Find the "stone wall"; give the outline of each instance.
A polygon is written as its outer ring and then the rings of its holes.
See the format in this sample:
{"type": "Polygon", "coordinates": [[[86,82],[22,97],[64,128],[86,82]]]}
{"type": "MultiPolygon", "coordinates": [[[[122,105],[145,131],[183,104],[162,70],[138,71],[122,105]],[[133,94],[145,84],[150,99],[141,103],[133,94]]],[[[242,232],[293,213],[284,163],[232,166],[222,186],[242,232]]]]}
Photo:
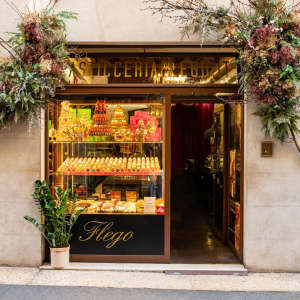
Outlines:
{"type": "Polygon", "coordinates": [[[249,270],[259,272],[279,271],[296,272],[300,272],[300,242],[299,238],[300,218],[300,164],[299,155],[293,143],[284,143],[283,145],[278,141],[274,140],[274,157],[263,158],[260,156],[261,146],[261,141],[272,139],[265,137],[258,117],[251,115],[256,109],[256,103],[249,103],[246,108],[245,151],[245,182],[244,237],[244,263],[249,270]]]}

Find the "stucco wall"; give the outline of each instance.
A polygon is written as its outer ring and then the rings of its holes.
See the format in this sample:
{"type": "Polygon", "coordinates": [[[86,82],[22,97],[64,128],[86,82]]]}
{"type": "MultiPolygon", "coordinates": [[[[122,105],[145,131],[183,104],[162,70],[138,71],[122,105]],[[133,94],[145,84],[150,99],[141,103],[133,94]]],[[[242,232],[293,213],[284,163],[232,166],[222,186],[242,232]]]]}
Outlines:
{"type": "Polygon", "coordinates": [[[273,139],[265,137],[258,117],[252,115],[256,108],[256,103],[248,103],[246,110],[246,128],[245,132],[246,136],[245,167],[245,209],[244,220],[245,224],[244,229],[244,263],[250,271],[263,272],[275,271],[300,272],[300,242],[299,238],[300,218],[300,160],[300,156],[293,143],[284,143],[283,145],[278,141],[274,140],[274,157],[264,158],[260,157],[261,141],[273,139]]]}
{"type": "Polygon", "coordinates": [[[42,263],[44,252],[44,244],[41,235],[36,228],[22,217],[25,215],[30,215],[40,221],[41,217],[31,196],[34,191],[34,181],[41,178],[41,128],[37,126],[33,133],[29,134],[28,129],[28,124],[24,123],[23,125],[19,124],[14,126],[9,130],[0,131],[0,202],[1,206],[0,215],[0,265],[19,266],[38,266],[42,263]]]}
{"type": "MultiPolygon", "coordinates": [[[[255,104],[251,103],[246,108],[246,119],[245,140],[246,144],[245,165],[244,249],[244,263],[250,271],[300,271],[300,244],[299,240],[300,214],[299,184],[300,174],[300,165],[299,156],[293,144],[285,144],[281,146],[279,142],[275,141],[275,154],[273,158],[260,158],[260,141],[265,140],[264,133],[260,131],[260,126],[259,118],[252,115],[255,109],[255,104]]],[[[40,265],[43,255],[43,244],[39,232],[33,226],[22,219],[23,215],[30,214],[38,218],[39,215],[31,197],[34,180],[41,177],[41,138],[38,129],[34,135],[28,136],[27,126],[14,126],[10,131],[0,132],[0,171],[1,176],[0,185],[1,189],[0,200],[2,207],[0,214],[1,225],[0,230],[0,264],[35,266],[40,265]]],[[[150,11],[140,11],[145,5],[142,0],[89,0],[83,1],[61,0],[55,11],[71,10],[79,13],[79,21],[68,22],[68,40],[75,42],[181,42],[181,36],[178,25],[167,19],[161,24],[159,15],[152,17],[150,11]]],[[[0,1],[0,32],[13,31],[18,21],[14,12],[4,1],[0,1]]],[[[33,2],[28,0],[13,0],[20,9],[33,2]]],[[[183,41],[198,42],[198,35],[192,35],[189,39],[183,41]]],[[[40,7],[48,1],[37,1],[40,7]]]]}

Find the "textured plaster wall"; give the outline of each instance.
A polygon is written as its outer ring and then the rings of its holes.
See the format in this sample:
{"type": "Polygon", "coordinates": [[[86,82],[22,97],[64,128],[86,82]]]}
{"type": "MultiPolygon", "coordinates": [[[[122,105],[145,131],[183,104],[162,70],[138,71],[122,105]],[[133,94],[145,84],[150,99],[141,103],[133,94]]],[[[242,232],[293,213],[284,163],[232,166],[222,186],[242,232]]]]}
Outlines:
{"type": "Polygon", "coordinates": [[[299,194],[300,190],[300,156],[295,147],[292,143],[286,143],[282,146],[280,142],[274,140],[274,157],[266,158],[260,157],[261,141],[273,139],[264,137],[264,132],[260,131],[261,127],[258,117],[251,115],[256,109],[255,103],[249,103],[246,110],[247,126],[245,130],[246,136],[245,170],[246,170],[245,187],[245,211],[244,218],[245,222],[244,231],[244,262],[246,266],[250,271],[263,272],[275,271],[300,272],[300,241],[299,237],[300,219],[300,198],[299,194]]]}
{"type": "MultiPolygon", "coordinates": [[[[151,11],[140,11],[147,6],[142,0],[88,0],[84,1],[64,0],[60,0],[55,9],[56,13],[61,10],[73,11],[79,13],[79,21],[68,21],[68,41],[74,41],[87,42],[91,41],[98,42],[181,42],[181,35],[177,24],[174,24],[172,20],[165,19],[163,23],[160,23],[160,16],[151,16],[151,11]]],[[[17,23],[16,13],[4,1],[0,1],[0,32],[11,31],[17,23]]],[[[27,4],[31,7],[32,0],[14,0],[14,2],[20,10],[27,4]]],[[[43,8],[48,1],[42,0],[37,0],[38,7],[43,8]]],[[[189,41],[198,41],[198,35],[190,36],[189,41]]]]}
{"type": "Polygon", "coordinates": [[[23,218],[24,215],[30,215],[40,221],[41,217],[36,206],[31,196],[34,191],[34,181],[41,178],[41,142],[40,127],[37,127],[33,133],[29,136],[28,129],[28,124],[14,126],[9,130],[0,131],[0,203],[1,207],[0,214],[0,265],[19,266],[28,266],[35,267],[41,265],[44,252],[43,250],[44,246],[41,235],[30,223],[23,218]]]}
{"type": "MultiPolygon", "coordinates": [[[[258,118],[252,115],[255,109],[255,104],[249,104],[246,111],[247,126],[245,132],[246,149],[245,162],[244,254],[244,264],[252,271],[300,271],[300,242],[299,238],[300,216],[300,201],[299,197],[300,165],[299,155],[292,144],[286,144],[282,146],[275,140],[275,154],[273,158],[260,158],[260,143],[264,139],[264,133],[259,130],[261,126],[258,118]]],[[[31,197],[34,180],[41,177],[40,167],[41,157],[41,137],[37,130],[33,136],[28,136],[26,127],[16,126],[9,131],[0,133],[0,201],[3,208],[0,212],[0,264],[31,266],[36,266],[41,263],[43,256],[43,244],[39,232],[33,226],[22,219],[23,215],[30,214],[40,218],[31,197]]],[[[151,11],[140,11],[145,5],[142,0],[89,0],[83,1],[61,0],[55,11],[71,10],[79,13],[79,21],[68,22],[68,40],[75,42],[180,42],[182,38],[177,25],[167,19],[161,24],[159,16],[151,16],[151,11]]],[[[4,1],[0,1],[0,32],[13,31],[19,21],[15,13],[4,1]]],[[[21,10],[27,4],[31,7],[32,1],[26,0],[13,0],[17,7],[21,10]]],[[[189,39],[183,41],[198,42],[198,35],[191,35],[189,39]]],[[[38,1],[38,7],[41,8],[46,1],[38,1]]],[[[223,4],[230,2],[226,0],[223,4]]]]}

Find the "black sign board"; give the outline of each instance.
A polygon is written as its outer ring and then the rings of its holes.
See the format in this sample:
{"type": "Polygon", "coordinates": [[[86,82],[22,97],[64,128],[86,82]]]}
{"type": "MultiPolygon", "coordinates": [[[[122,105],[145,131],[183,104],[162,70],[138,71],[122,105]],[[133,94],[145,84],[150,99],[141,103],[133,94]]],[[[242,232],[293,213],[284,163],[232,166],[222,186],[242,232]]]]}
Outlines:
{"type": "Polygon", "coordinates": [[[133,215],[95,214],[82,214],[78,219],[72,229],[73,236],[70,242],[70,254],[93,255],[164,255],[164,215],[133,215]]]}

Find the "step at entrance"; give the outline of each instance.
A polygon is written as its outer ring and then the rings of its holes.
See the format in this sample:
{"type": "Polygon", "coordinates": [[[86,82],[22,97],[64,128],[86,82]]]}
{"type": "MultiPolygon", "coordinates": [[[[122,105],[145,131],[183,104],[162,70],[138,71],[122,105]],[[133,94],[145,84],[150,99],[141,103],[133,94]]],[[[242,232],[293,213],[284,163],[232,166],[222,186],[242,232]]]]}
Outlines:
{"type": "MultiPolygon", "coordinates": [[[[154,264],[132,263],[91,263],[75,262],[71,262],[68,267],[64,268],[64,270],[75,270],[98,271],[123,271],[134,272],[132,271],[141,272],[158,272],[165,273],[169,275],[230,275],[243,276],[248,275],[248,271],[247,271],[242,264],[154,264]]],[[[49,262],[45,262],[40,268],[42,270],[53,270],[49,262]]]]}

